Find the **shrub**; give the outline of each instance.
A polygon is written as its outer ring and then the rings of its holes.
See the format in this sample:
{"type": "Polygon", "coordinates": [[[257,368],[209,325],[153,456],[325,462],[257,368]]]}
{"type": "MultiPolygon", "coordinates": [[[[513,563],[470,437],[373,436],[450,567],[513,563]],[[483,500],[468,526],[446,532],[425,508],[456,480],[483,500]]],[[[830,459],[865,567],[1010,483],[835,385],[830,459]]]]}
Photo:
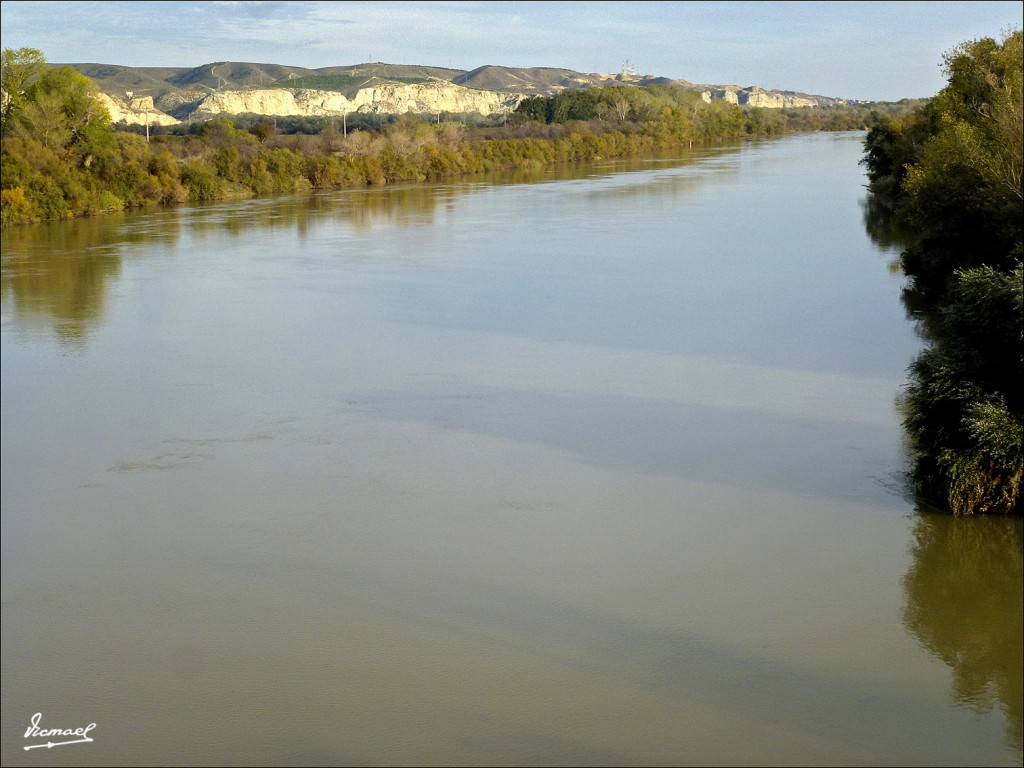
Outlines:
{"type": "Polygon", "coordinates": [[[195,160],[184,166],[181,170],[181,183],[185,190],[189,200],[198,201],[210,201],[224,198],[224,186],[221,180],[217,178],[216,174],[213,168],[201,160],[195,160]]]}
{"type": "Polygon", "coordinates": [[[38,207],[32,202],[26,199],[24,191],[20,186],[10,189],[3,189],[0,193],[0,223],[4,226],[37,221],[40,215],[38,207]]]}

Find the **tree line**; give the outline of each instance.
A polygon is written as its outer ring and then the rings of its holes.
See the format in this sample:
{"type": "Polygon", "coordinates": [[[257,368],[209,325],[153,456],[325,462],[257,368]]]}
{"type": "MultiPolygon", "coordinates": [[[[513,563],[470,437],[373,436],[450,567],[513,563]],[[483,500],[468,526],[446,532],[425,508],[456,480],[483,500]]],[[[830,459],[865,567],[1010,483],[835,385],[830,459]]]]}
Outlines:
{"type": "Polygon", "coordinates": [[[918,318],[929,344],[909,369],[909,382],[902,400],[903,420],[914,462],[913,477],[917,489],[925,498],[960,515],[979,513],[1021,513],[1024,466],[1024,312],[1022,156],[1024,125],[1022,118],[1022,33],[1018,30],[1006,33],[1001,40],[986,38],[963,42],[943,57],[947,85],[932,99],[908,115],[880,120],[866,135],[864,160],[875,204],[890,212],[901,232],[903,249],[899,263],[909,282],[903,296],[909,311],[918,318]]]}
{"type": "Polygon", "coordinates": [[[896,104],[875,104],[805,107],[788,109],[743,107],[724,101],[705,102],[699,92],[677,86],[657,85],[641,87],[619,85],[564,91],[555,95],[528,97],[522,100],[508,121],[513,125],[529,122],[558,124],[574,121],[610,123],[627,128],[663,119],[667,113],[687,122],[691,141],[714,139],[724,134],[769,136],[792,132],[865,130],[883,116],[908,112],[918,103],[912,99],[896,104]]]}

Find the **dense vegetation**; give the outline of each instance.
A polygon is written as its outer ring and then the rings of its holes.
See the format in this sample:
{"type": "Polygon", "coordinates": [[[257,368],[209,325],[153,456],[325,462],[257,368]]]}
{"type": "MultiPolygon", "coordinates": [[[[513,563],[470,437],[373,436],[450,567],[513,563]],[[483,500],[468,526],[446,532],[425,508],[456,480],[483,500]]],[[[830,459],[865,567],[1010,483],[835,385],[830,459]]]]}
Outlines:
{"type": "Polygon", "coordinates": [[[696,93],[676,87],[616,87],[566,92],[555,97],[527,99],[505,125],[465,117],[441,121],[440,115],[390,117],[353,115],[346,119],[237,117],[153,131],[149,142],[134,129],[117,130],[94,98],[97,91],[91,80],[70,68],[48,68],[42,53],[34,49],[3,50],[2,90],[10,96],[3,108],[0,219],[3,225],[59,219],[146,206],[285,192],[423,180],[496,170],[529,169],[560,163],[650,153],[695,144],[800,131],[862,129],[886,115],[908,111],[910,104],[788,110],[747,109],[721,102],[705,104],[696,93]]]}
{"type": "Polygon", "coordinates": [[[848,105],[783,109],[761,108],[742,108],[724,101],[705,103],[698,92],[674,86],[660,85],[639,87],[618,85],[606,87],[564,91],[554,96],[526,97],[508,121],[513,125],[531,122],[559,124],[571,121],[587,121],[620,126],[633,126],[663,119],[668,114],[688,116],[690,125],[690,141],[713,141],[724,135],[746,135],[769,136],[792,132],[862,130],[874,125],[880,117],[908,113],[917,102],[906,100],[897,104],[848,105]]]}
{"type": "Polygon", "coordinates": [[[910,281],[904,297],[908,307],[919,318],[931,344],[910,367],[910,380],[903,403],[905,425],[915,462],[914,479],[921,494],[958,514],[1021,512],[1024,465],[1024,312],[1022,156],[1024,129],[1022,122],[1022,36],[1019,30],[1008,33],[1001,42],[988,38],[964,42],[943,58],[948,85],[924,106],[904,118],[883,118],[866,136],[864,161],[876,199],[891,209],[907,239],[900,265],[910,281]]]}

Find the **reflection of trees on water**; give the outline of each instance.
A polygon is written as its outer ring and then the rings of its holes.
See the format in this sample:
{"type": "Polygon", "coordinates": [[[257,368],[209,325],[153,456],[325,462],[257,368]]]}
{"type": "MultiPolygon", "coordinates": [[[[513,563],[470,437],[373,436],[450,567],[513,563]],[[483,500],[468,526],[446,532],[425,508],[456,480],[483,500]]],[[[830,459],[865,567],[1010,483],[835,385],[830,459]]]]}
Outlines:
{"type": "MultiPolygon", "coordinates": [[[[907,631],[953,670],[952,695],[957,702],[983,712],[998,706],[1007,715],[1007,740],[1017,749],[1024,749],[1024,660],[1020,651],[1024,640],[1024,556],[1022,552],[1022,518],[971,516],[955,518],[951,515],[926,511],[927,505],[921,503],[914,528],[913,563],[903,581],[906,601],[903,618],[907,631]]],[[[863,204],[865,230],[874,243],[883,249],[902,248],[908,241],[886,205],[873,195],[867,195],[863,204]]],[[[931,346],[941,341],[932,313],[919,293],[906,287],[901,298],[918,335],[931,346]]],[[[899,260],[893,261],[892,268],[899,272],[899,260]]]]}
{"type": "MultiPolygon", "coordinates": [[[[902,248],[906,242],[906,237],[896,218],[892,209],[883,199],[873,194],[868,194],[861,201],[861,205],[865,230],[875,245],[882,249],[891,249],[902,248]]],[[[898,272],[900,268],[898,257],[890,263],[890,269],[894,272],[898,272]]]]}
{"type": "Polygon", "coordinates": [[[147,255],[156,244],[172,244],[178,239],[179,225],[178,215],[173,214],[147,219],[145,225],[135,226],[142,214],[130,218],[119,216],[102,216],[72,221],[10,228],[3,233],[1,285],[3,300],[22,327],[52,330],[63,343],[74,345],[83,343],[89,331],[104,318],[109,288],[120,277],[123,258],[132,255],[135,246],[141,246],[147,255]]]}
{"type": "Polygon", "coordinates": [[[23,257],[3,258],[2,288],[4,296],[13,302],[14,312],[21,324],[30,327],[52,328],[62,341],[73,344],[83,342],[90,327],[102,319],[106,302],[106,285],[120,274],[121,260],[116,254],[95,253],[81,253],[78,257],[46,258],[31,261],[23,257]]]}
{"type": "Polygon", "coordinates": [[[999,705],[1008,719],[1008,741],[1018,749],[1024,748],[1024,661],[1021,650],[1024,634],[1024,571],[1022,564],[1022,538],[1024,519],[978,516],[958,517],[919,511],[914,530],[913,563],[904,580],[906,603],[903,618],[906,627],[925,647],[950,666],[953,672],[952,694],[958,702],[983,712],[999,705]]]}
{"type": "Polygon", "coordinates": [[[400,226],[432,221],[440,204],[452,202],[451,191],[424,185],[361,190],[343,195],[298,195],[133,214],[129,216],[109,215],[31,226],[12,227],[3,231],[2,292],[4,302],[20,327],[54,332],[63,343],[81,344],[106,315],[108,290],[121,276],[123,259],[136,254],[149,259],[157,253],[155,246],[174,246],[184,233],[199,243],[208,235],[252,236],[253,228],[271,233],[278,230],[296,231],[301,238],[311,233],[321,221],[340,221],[352,228],[365,231],[381,225],[400,226]]]}
{"type": "MultiPolygon", "coordinates": [[[[224,232],[236,236],[246,234],[255,226],[271,232],[284,229],[293,230],[302,238],[314,233],[322,226],[342,225],[364,234],[380,227],[405,227],[435,223],[439,212],[454,207],[462,199],[484,191],[496,185],[512,185],[588,179],[598,175],[644,171],[683,164],[684,158],[677,153],[663,157],[626,158],[600,163],[569,164],[536,170],[522,170],[475,174],[461,182],[457,179],[438,184],[414,183],[260,198],[231,202],[210,203],[188,209],[187,229],[194,235],[224,232]]],[[[651,191],[649,185],[626,191],[651,191]]],[[[699,160],[703,155],[694,152],[690,161],[699,160]]],[[[615,194],[623,194],[623,190],[616,189],[615,194]]]]}
{"type": "Polygon", "coordinates": [[[230,203],[212,203],[188,210],[187,229],[193,235],[224,233],[234,236],[249,235],[254,227],[271,232],[284,230],[295,231],[301,239],[313,234],[321,225],[341,223],[363,233],[379,226],[406,226],[419,223],[431,223],[439,205],[450,200],[450,194],[444,194],[436,187],[424,185],[372,187],[361,190],[281,196],[230,203]]]}
{"type": "MultiPolygon", "coordinates": [[[[341,226],[363,235],[381,227],[406,227],[435,224],[438,216],[459,205],[461,201],[499,185],[513,185],[588,179],[598,176],[669,168],[698,161],[708,153],[694,153],[686,158],[675,155],[617,159],[599,163],[570,164],[548,168],[481,174],[440,184],[425,183],[368,187],[363,189],[245,199],[121,215],[107,215],[34,226],[11,227],[3,232],[2,297],[21,327],[53,330],[64,343],[80,344],[105,315],[108,289],[120,276],[123,258],[137,254],[142,258],[152,258],[158,246],[174,247],[184,235],[199,245],[207,238],[226,235],[236,237],[295,231],[301,240],[323,228],[341,226]]],[[[593,194],[665,194],[696,183],[693,179],[673,178],[669,184],[619,185],[593,194]]],[[[736,148],[717,149],[717,153],[734,152],[736,148]]]]}
{"type": "MultiPolygon", "coordinates": [[[[861,202],[865,231],[876,246],[884,250],[902,250],[910,241],[910,235],[897,219],[890,205],[882,198],[874,194],[867,194],[861,202]]],[[[921,292],[909,284],[902,289],[901,296],[908,320],[912,322],[916,333],[919,338],[930,342],[934,340],[936,331],[934,314],[929,309],[928,304],[921,292]]],[[[889,264],[890,271],[894,274],[901,274],[900,252],[889,264]]]]}
{"type": "Polygon", "coordinates": [[[2,284],[5,297],[10,296],[20,324],[27,327],[51,328],[64,343],[78,344],[84,341],[90,328],[102,319],[106,302],[106,285],[120,274],[120,258],[109,254],[88,254],[78,258],[47,259],[44,263],[28,265],[20,260],[4,260],[2,284]]]}

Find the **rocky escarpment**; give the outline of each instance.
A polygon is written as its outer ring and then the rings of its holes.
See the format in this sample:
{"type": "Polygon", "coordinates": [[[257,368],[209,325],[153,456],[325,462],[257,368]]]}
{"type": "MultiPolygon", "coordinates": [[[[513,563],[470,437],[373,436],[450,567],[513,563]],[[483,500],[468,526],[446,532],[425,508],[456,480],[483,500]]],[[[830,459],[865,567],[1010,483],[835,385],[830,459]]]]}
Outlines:
{"type": "Polygon", "coordinates": [[[128,99],[117,99],[100,92],[97,97],[100,102],[107,110],[113,122],[129,125],[141,125],[162,126],[178,124],[180,121],[172,116],[155,108],[152,97],[139,97],[128,99]]]}
{"type": "MultiPolygon", "coordinates": [[[[149,97],[132,99],[128,102],[101,95],[114,121],[129,124],[172,125],[184,120],[203,120],[215,117],[247,114],[283,117],[293,116],[328,117],[354,113],[375,114],[397,114],[478,113],[482,115],[508,114],[514,111],[525,94],[468,89],[441,80],[423,84],[381,83],[360,89],[349,95],[336,91],[309,89],[265,88],[217,91],[213,93],[165,94],[158,99],[158,109],[149,97]]],[[[726,87],[700,90],[705,102],[717,101],[762,108],[787,108],[820,106],[819,100],[786,92],[768,91],[756,88],[726,87]]]]}
{"type": "Polygon", "coordinates": [[[801,96],[789,92],[767,91],[756,86],[745,88],[727,86],[723,88],[719,88],[703,91],[702,96],[706,102],[722,100],[728,103],[761,108],[781,108],[814,107],[820,105],[819,99],[801,96]]]}
{"type": "Polygon", "coordinates": [[[194,108],[194,104],[206,97],[210,92],[209,90],[174,90],[160,95],[153,99],[156,108],[166,113],[177,116],[179,111],[185,116],[194,108]]]}
{"type": "Polygon", "coordinates": [[[96,69],[96,65],[78,65],[99,78],[104,101],[115,122],[139,125],[172,125],[178,122],[246,114],[273,117],[339,117],[346,114],[462,114],[499,115],[512,113],[526,95],[548,95],[579,88],[622,85],[642,88],[649,85],[671,85],[699,92],[705,102],[722,101],[743,106],[766,108],[814,107],[845,103],[841,100],[793,92],[732,85],[700,85],[688,81],[625,73],[615,75],[589,74],[544,68],[516,69],[489,66],[463,73],[444,70],[441,77],[419,68],[412,70],[386,65],[363,65],[338,70],[306,70],[284,73],[267,65],[241,65],[221,63],[177,74],[164,80],[164,89],[146,86],[148,96],[132,98],[132,92],[121,87],[136,88],[138,77],[103,80],[106,69],[96,69]],[[320,88],[320,83],[288,86],[287,82],[271,85],[267,81],[273,77],[294,76],[303,79],[335,79],[352,83],[320,88]]]}
{"type": "Polygon", "coordinates": [[[354,113],[384,114],[423,113],[477,113],[484,115],[512,113],[522,98],[521,94],[505,93],[465,88],[446,81],[432,81],[420,84],[383,82],[359,89],[349,96],[341,92],[310,89],[267,88],[216,92],[208,95],[188,107],[189,117],[201,119],[222,115],[252,114],[272,116],[337,116],[354,113]]]}

